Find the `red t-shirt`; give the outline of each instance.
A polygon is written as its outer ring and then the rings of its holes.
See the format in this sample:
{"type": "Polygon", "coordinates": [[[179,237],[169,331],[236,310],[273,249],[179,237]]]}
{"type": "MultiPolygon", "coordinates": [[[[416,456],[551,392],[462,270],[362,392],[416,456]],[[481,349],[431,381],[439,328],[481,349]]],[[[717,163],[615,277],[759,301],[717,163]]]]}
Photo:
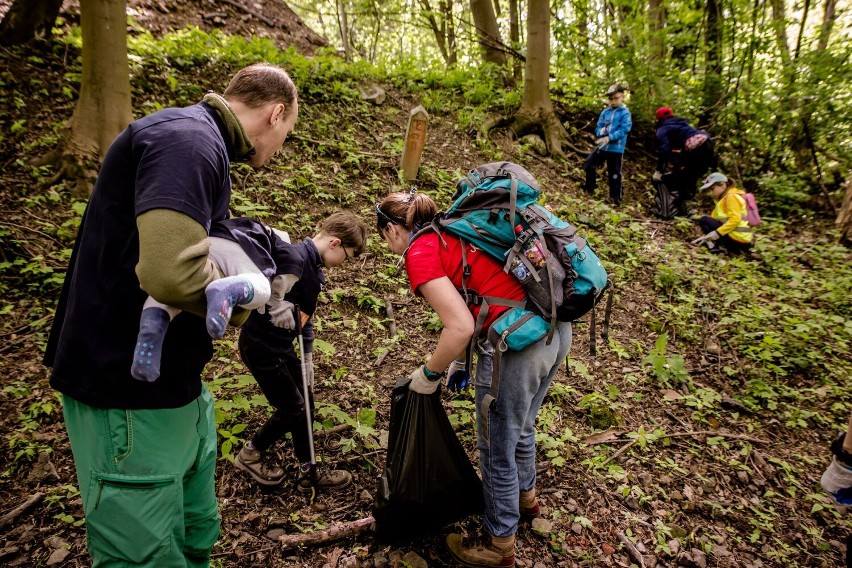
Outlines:
{"type": "MultiPolygon", "coordinates": [[[[455,287],[461,291],[463,270],[460,239],[447,233],[442,233],[443,243],[437,232],[429,232],[420,236],[412,243],[405,257],[406,268],[412,290],[419,295],[418,288],[425,283],[444,276],[449,277],[455,287]]],[[[526,299],[526,295],[521,285],[513,275],[503,272],[503,265],[479,249],[467,243],[466,259],[472,271],[467,284],[467,289],[475,291],[482,296],[491,296],[522,301],[526,299]]],[[[483,327],[484,332],[497,317],[509,308],[503,306],[489,305],[489,312],[483,327]]],[[[473,317],[477,317],[481,306],[470,306],[473,317]]]]}

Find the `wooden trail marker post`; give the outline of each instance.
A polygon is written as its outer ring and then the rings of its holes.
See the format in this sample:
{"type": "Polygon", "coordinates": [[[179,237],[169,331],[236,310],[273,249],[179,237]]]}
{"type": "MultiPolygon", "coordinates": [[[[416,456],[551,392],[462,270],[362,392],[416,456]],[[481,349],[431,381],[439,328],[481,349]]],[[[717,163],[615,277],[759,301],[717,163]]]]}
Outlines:
{"type": "Polygon", "coordinates": [[[399,168],[403,171],[404,179],[409,182],[413,182],[416,180],[423,152],[425,145],[429,116],[426,110],[420,104],[410,111],[404,146],[399,168]]]}

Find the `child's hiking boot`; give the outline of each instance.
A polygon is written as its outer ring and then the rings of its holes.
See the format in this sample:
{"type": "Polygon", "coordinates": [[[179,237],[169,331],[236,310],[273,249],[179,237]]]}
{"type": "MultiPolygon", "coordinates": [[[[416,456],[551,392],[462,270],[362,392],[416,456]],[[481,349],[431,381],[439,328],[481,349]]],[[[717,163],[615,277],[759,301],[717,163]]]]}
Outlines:
{"type": "Polygon", "coordinates": [[[466,539],[459,534],[451,534],[447,536],[446,542],[449,550],[454,559],[463,566],[475,568],[484,567],[493,567],[510,568],[515,566],[515,534],[503,537],[496,537],[485,534],[478,538],[466,539]]]}
{"type": "Polygon", "coordinates": [[[335,491],[349,486],[352,482],[352,476],[348,471],[342,470],[331,470],[324,472],[317,469],[311,470],[316,467],[308,465],[308,469],[303,469],[303,475],[299,480],[297,486],[299,491],[306,494],[310,493],[315,489],[320,492],[325,491],[335,491]]]}
{"type": "Polygon", "coordinates": [[[217,339],[223,336],[235,306],[248,303],[254,298],[254,287],[246,278],[239,276],[232,276],[213,281],[209,284],[205,290],[207,305],[207,314],[206,321],[208,333],[212,338],[217,339]]]}
{"type": "Polygon", "coordinates": [[[149,382],[155,381],[159,376],[164,338],[170,321],[170,317],[167,311],[159,307],[150,307],[143,310],[140,319],[140,327],[135,348],[131,370],[131,375],[138,380],[149,382]]]}
{"type": "Polygon", "coordinates": [[[534,488],[528,491],[524,491],[520,493],[519,508],[521,520],[523,522],[532,522],[533,519],[541,517],[541,508],[536,496],[536,490],[534,488]]]}
{"type": "Polygon", "coordinates": [[[261,460],[262,455],[259,450],[244,446],[234,459],[234,466],[239,469],[245,472],[257,482],[262,485],[267,486],[275,486],[280,485],[284,478],[285,473],[283,469],[277,466],[270,468],[263,464],[261,460]]]}

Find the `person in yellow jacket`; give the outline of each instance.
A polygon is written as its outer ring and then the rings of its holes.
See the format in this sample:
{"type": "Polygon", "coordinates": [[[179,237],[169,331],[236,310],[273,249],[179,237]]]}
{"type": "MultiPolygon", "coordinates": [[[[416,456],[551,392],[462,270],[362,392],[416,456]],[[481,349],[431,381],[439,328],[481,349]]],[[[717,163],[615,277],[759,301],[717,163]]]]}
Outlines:
{"type": "Polygon", "coordinates": [[[720,247],[732,252],[748,252],[753,245],[754,236],[753,229],[746,220],[746,203],[743,196],[745,192],[735,186],[733,180],[719,172],[713,172],[704,181],[699,190],[709,190],[716,204],[710,216],[704,215],[697,221],[705,235],[692,241],[692,245],[704,245],[713,252],[720,252],[720,247]]]}

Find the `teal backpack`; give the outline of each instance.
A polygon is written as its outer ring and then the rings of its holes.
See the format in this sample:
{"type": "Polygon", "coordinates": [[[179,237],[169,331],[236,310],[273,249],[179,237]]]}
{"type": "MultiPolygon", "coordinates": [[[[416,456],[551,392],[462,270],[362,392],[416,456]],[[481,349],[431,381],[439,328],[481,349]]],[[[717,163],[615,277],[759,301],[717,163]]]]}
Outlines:
{"type": "MultiPolygon", "coordinates": [[[[476,167],[457,183],[452,206],[433,220],[433,229],[453,234],[484,251],[504,265],[504,271],[513,273],[524,287],[529,300],[525,307],[542,316],[549,327],[548,342],[557,321],[573,321],[592,311],[592,354],[594,354],[594,307],[611,285],[607,274],[598,257],[584,238],[578,235],[576,227],[560,219],[538,203],[541,190],[533,176],[525,168],[510,162],[495,162],[476,167]]],[[[611,293],[602,335],[606,336],[612,297],[611,293]]],[[[469,274],[469,268],[463,255],[464,273],[469,274]]]]}

